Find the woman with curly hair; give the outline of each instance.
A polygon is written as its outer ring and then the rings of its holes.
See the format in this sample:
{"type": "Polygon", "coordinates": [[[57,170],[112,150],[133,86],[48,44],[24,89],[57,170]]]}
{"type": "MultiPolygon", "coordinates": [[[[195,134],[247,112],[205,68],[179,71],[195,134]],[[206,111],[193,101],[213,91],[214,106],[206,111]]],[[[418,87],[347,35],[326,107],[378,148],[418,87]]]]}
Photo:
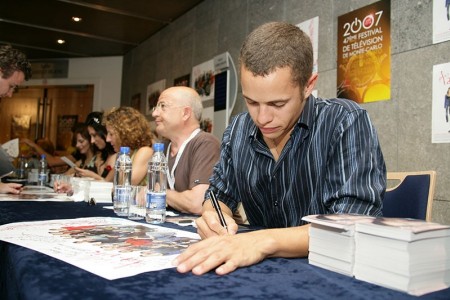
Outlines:
{"type": "Polygon", "coordinates": [[[118,108],[114,108],[103,117],[103,122],[107,131],[106,141],[110,142],[116,152],[119,152],[121,146],[128,146],[130,149],[130,154],[132,161],[132,185],[145,185],[148,162],[153,154],[152,143],[153,137],[148,120],[137,110],[131,107],[120,107],[118,108]]]}

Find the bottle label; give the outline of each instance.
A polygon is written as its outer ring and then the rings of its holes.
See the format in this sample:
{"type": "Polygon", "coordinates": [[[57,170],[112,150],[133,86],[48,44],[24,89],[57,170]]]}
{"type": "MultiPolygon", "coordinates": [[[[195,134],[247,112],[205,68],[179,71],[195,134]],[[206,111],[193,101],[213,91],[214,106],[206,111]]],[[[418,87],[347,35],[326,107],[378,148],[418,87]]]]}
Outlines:
{"type": "Polygon", "coordinates": [[[158,193],[149,192],[147,195],[146,205],[147,209],[160,210],[165,210],[166,208],[166,193],[158,193]]]}
{"type": "Polygon", "coordinates": [[[38,181],[41,182],[46,183],[47,181],[47,174],[45,173],[39,173],[38,177],[38,181]]]}
{"type": "Polygon", "coordinates": [[[122,202],[127,203],[130,196],[131,190],[131,188],[125,187],[116,187],[115,190],[114,196],[114,200],[118,202],[122,202]]]}

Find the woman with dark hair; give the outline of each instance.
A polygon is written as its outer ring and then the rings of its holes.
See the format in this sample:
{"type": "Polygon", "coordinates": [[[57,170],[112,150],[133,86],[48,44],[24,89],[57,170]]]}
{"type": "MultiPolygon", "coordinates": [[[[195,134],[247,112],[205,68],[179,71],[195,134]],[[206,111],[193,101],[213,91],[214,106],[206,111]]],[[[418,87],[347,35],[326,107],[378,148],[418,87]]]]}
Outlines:
{"type": "Polygon", "coordinates": [[[114,174],[113,169],[115,160],[117,155],[114,149],[110,143],[106,141],[106,136],[107,132],[105,127],[102,123],[103,113],[101,112],[91,112],[86,119],[85,124],[89,133],[90,138],[90,143],[100,150],[99,154],[103,163],[99,167],[96,173],[88,170],[84,170],[76,168],[77,173],[84,177],[89,177],[93,178],[97,180],[103,180],[111,182],[113,181],[114,174]]]}
{"type": "MultiPolygon", "coordinates": [[[[73,128],[73,132],[75,141],[74,141],[77,151],[77,160],[75,163],[75,167],[68,170],[64,175],[73,175],[77,177],[92,177],[96,178],[99,177],[100,168],[104,163],[101,157],[100,152],[95,145],[92,145],[90,141],[91,138],[88,130],[88,126],[83,123],[77,123],[73,128]]],[[[70,193],[74,191],[71,185],[63,182],[54,182],[54,190],[59,193],[70,193]]]]}
{"type": "Polygon", "coordinates": [[[75,163],[76,167],[67,171],[66,174],[71,174],[75,173],[76,176],[83,177],[90,177],[92,176],[87,176],[83,173],[90,174],[95,174],[99,175],[100,168],[104,163],[101,157],[100,152],[94,144],[93,146],[90,142],[91,137],[90,136],[88,129],[86,125],[82,123],[77,123],[74,127],[73,131],[75,140],[75,144],[80,157],[75,163]]]}

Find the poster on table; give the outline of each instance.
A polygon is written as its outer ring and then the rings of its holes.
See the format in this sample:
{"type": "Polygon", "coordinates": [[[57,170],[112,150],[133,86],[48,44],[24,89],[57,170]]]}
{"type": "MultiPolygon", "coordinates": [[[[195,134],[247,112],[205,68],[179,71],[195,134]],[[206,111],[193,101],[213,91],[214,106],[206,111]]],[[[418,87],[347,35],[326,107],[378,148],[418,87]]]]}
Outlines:
{"type": "Polygon", "coordinates": [[[151,115],[153,107],[155,107],[157,103],[159,97],[162,92],[166,87],[166,80],[164,79],[159,81],[158,81],[148,85],[147,87],[146,108],[146,115],[151,115]]]}
{"type": "Polygon", "coordinates": [[[136,222],[120,218],[95,217],[87,218],[12,223],[0,226],[0,240],[15,244],[40,252],[58,259],[97,275],[110,280],[131,276],[146,272],[173,268],[172,261],[177,256],[191,244],[199,241],[200,237],[194,233],[136,222]]]}
{"type": "Polygon", "coordinates": [[[432,97],[432,143],[450,143],[450,62],[433,66],[433,82],[432,86],[433,90],[432,97]]]}
{"type": "Polygon", "coordinates": [[[434,44],[450,40],[450,0],[433,0],[433,44],[434,44]]]}
{"type": "Polygon", "coordinates": [[[343,98],[351,99],[359,103],[365,103],[385,100],[389,100],[391,95],[390,80],[391,75],[390,66],[391,57],[390,28],[390,0],[383,0],[338,17],[337,54],[337,96],[343,98]]]}
{"type": "Polygon", "coordinates": [[[211,132],[214,121],[214,106],[215,78],[215,74],[214,59],[202,63],[193,67],[191,75],[191,87],[195,89],[199,94],[202,100],[203,108],[201,127],[203,130],[211,132]]]}

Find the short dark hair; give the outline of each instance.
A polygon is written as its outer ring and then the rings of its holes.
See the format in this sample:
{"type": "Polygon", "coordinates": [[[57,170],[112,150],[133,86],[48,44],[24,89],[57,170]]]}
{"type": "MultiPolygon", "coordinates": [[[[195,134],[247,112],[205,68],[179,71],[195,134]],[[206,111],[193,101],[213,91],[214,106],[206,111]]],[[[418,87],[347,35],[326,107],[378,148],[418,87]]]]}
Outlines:
{"type": "Polygon", "coordinates": [[[291,69],[293,82],[301,87],[305,87],[312,74],[313,64],[313,52],[311,40],[299,27],[285,22],[269,22],[258,27],[248,35],[243,44],[240,51],[240,65],[256,76],[265,76],[275,71],[279,68],[290,67],[291,69]]]}
{"type": "Polygon", "coordinates": [[[2,73],[2,78],[6,79],[10,77],[15,71],[19,71],[23,72],[25,80],[30,79],[32,75],[31,66],[30,62],[27,59],[26,55],[22,52],[18,50],[11,47],[11,45],[2,45],[0,48],[0,70],[2,73]]]}

